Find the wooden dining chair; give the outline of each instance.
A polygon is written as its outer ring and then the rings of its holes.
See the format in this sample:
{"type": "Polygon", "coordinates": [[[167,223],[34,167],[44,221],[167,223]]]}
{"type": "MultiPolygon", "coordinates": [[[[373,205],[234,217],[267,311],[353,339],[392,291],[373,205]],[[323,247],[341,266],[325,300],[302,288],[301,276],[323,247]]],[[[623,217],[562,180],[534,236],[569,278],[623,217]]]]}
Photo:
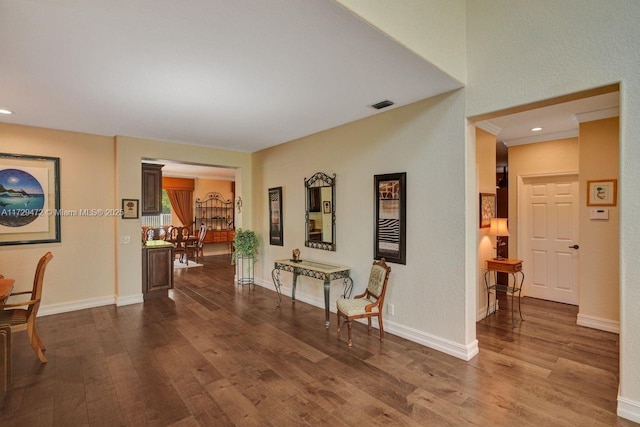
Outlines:
{"type": "Polygon", "coordinates": [[[48,251],[39,261],[36,270],[33,283],[33,287],[31,291],[14,292],[10,294],[9,299],[13,296],[30,294],[30,300],[22,302],[8,303],[1,307],[0,314],[0,323],[6,322],[11,326],[12,332],[23,330],[27,329],[27,335],[30,343],[34,351],[42,363],[48,362],[43,352],[47,350],[39,335],[36,329],[36,317],[40,305],[42,292],[44,274],[48,263],[54,256],[48,251]]]}
{"type": "Polygon", "coordinates": [[[201,225],[199,231],[198,238],[196,246],[196,262],[200,262],[200,259],[204,259],[204,243],[206,236],[207,229],[206,225],[202,224],[201,225]]]}
{"type": "Polygon", "coordinates": [[[370,334],[372,326],[371,318],[377,316],[380,333],[380,341],[384,341],[384,332],[382,316],[384,299],[391,267],[386,265],[384,258],[379,261],[374,261],[371,270],[367,288],[363,294],[356,296],[352,299],[344,298],[337,299],[337,310],[338,322],[337,333],[339,338],[341,327],[341,323],[343,319],[347,322],[348,330],[348,346],[352,348],[352,321],[356,319],[367,318],[368,322],[368,331],[370,334]]]}

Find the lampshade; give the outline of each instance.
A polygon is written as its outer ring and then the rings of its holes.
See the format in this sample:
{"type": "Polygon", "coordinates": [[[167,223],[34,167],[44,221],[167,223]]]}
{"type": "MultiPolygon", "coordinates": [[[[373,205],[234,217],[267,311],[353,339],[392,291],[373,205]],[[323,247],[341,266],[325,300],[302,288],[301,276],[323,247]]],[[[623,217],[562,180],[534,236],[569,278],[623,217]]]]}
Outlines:
{"type": "Polygon", "coordinates": [[[507,223],[508,222],[508,218],[492,218],[490,223],[490,227],[489,234],[496,236],[510,236],[507,223]]]}

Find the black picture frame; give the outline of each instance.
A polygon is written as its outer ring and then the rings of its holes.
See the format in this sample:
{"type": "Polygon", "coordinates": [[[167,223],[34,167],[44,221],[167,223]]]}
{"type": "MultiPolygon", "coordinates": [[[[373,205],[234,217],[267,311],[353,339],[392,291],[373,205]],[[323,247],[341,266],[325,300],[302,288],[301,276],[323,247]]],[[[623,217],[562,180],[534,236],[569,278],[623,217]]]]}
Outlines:
{"type": "Polygon", "coordinates": [[[378,260],[382,258],[391,263],[406,265],[406,172],[388,174],[374,175],[374,201],[375,205],[374,232],[374,259],[378,260]]]}
{"type": "Polygon", "coordinates": [[[62,214],[60,207],[60,158],[6,153],[0,153],[0,246],[7,245],[37,244],[46,243],[61,243],[61,231],[60,218],[62,214]]]}
{"type": "Polygon", "coordinates": [[[269,221],[270,225],[269,227],[270,245],[280,246],[284,246],[283,235],[283,214],[282,191],[282,186],[268,189],[269,209],[269,221]]]}
{"type": "Polygon", "coordinates": [[[139,199],[122,199],[122,219],[139,219],[139,199]]]}

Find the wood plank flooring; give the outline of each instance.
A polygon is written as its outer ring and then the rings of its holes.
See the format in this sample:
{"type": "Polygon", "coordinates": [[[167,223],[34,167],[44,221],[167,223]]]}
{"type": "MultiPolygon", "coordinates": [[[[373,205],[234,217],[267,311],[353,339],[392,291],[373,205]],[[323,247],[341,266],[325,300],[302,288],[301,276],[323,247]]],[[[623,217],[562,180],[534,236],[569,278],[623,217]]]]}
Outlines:
{"type": "Polygon", "coordinates": [[[354,348],[347,349],[346,332],[337,340],[334,314],[330,330],[324,328],[324,310],[284,297],[281,309],[275,308],[275,292],[259,287],[235,287],[228,255],[205,257],[205,267],[176,270],[176,287],[171,296],[125,307],[109,306],[38,318],[38,329],[47,346],[48,365],[41,365],[29,346],[24,331],[13,335],[13,382],[0,417],[0,426],[279,426],[312,425],[353,426],[371,425],[428,426],[451,425],[548,426],[626,426],[635,424],[615,416],[618,379],[618,335],[576,326],[576,307],[525,298],[522,305],[525,321],[512,328],[508,299],[500,299],[501,311],[476,324],[481,353],[469,363],[389,334],[381,345],[375,331],[368,337],[365,325],[354,324],[354,348]]]}

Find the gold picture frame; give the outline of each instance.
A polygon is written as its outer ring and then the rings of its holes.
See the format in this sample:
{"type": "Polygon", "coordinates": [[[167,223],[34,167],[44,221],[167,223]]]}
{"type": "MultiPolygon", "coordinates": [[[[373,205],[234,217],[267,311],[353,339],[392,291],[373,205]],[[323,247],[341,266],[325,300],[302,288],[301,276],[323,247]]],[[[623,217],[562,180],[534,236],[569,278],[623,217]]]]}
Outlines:
{"type": "Polygon", "coordinates": [[[617,202],[617,179],[604,179],[600,180],[587,180],[587,206],[616,206],[617,202]]]}
{"type": "Polygon", "coordinates": [[[496,195],[491,193],[480,193],[479,202],[479,228],[486,228],[490,227],[491,221],[496,215],[496,195]]]}

